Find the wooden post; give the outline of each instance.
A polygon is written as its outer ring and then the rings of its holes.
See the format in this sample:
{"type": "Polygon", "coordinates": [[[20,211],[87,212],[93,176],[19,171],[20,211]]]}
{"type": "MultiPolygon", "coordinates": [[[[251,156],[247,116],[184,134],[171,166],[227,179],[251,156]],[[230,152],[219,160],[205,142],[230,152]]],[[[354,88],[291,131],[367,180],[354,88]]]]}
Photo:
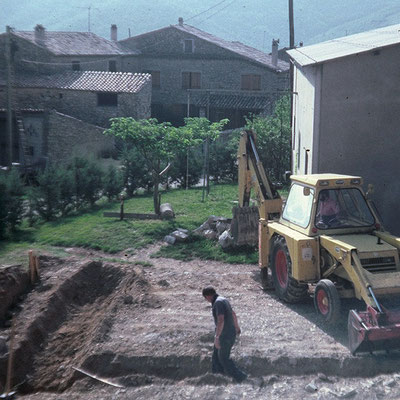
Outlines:
{"type": "Polygon", "coordinates": [[[34,255],[32,250],[29,250],[29,265],[30,281],[32,285],[35,281],[35,264],[34,255]]]}
{"type": "Polygon", "coordinates": [[[11,331],[9,347],[9,354],[7,368],[6,386],[5,391],[6,396],[10,393],[11,389],[12,376],[13,362],[13,349],[14,345],[15,327],[15,316],[12,321],[11,327],[11,331]]]}
{"type": "Polygon", "coordinates": [[[121,197],[120,213],[120,220],[123,220],[124,216],[124,199],[122,198],[121,197]]]}

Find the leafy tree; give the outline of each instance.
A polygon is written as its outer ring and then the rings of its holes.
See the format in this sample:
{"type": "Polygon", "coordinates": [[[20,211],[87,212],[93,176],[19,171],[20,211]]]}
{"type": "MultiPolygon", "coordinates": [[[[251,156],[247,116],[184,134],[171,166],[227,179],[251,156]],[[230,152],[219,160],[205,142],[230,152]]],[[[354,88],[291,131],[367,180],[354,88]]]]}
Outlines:
{"type": "Polygon", "coordinates": [[[189,147],[193,142],[193,138],[189,131],[179,129],[166,122],[162,123],[158,123],[157,119],[138,120],[122,117],[124,118],[111,118],[111,126],[105,133],[125,140],[128,146],[130,145],[136,148],[143,158],[146,165],[152,176],[154,209],[157,214],[159,213],[159,185],[161,180],[161,176],[165,173],[169,166],[174,154],[180,149],[189,147]]]}
{"type": "Polygon", "coordinates": [[[59,208],[63,216],[67,215],[71,211],[74,209],[74,205],[75,185],[73,171],[65,167],[61,167],[57,169],[57,177],[59,184],[59,208]]]}
{"type": "Polygon", "coordinates": [[[122,164],[122,173],[123,185],[126,191],[128,197],[132,197],[135,191],[136,190],[141,187],[146,188],[150,187],[152,182],[152,178],[147,166],[142,155],[140,153],[136,148],[127,149],[126,145],[122,152],[121,158],[122,164]]]}
{"type": "Polygon", "coordinates": [[[257,147],[259,151],[259,155],[264,167],[271,177],[278,181],[283,178],[284,174],[290,167],[291,144],[290,113],[290,96],[286,95],[279,99],[276,103],[273,115],[268,117],[255,116],[247,119],[246,128],[255,130],[257,137],[257,147]]]}
{"type": "Polygon", "coordinates": [[[174,160],[170,169],[169,174],[172,182],[176,182],[181,187],[185,187],[187,183],[188,187],[190,187],[198,183],[202,175],[202,150],[200,146],[196,146],[185,150],[181,150],[175,155],[174,160]],[[189,159],[189,165],[187,164],[189,159]]]}
{"type": "Polygon", "coordinates": [[[195,117],[189,117],[185,119],[185,125],[182,130],[188,132],[195,140],[199,141],[199,140],[203,141],[204,155],[203,172],[204,170],[207,189],[207,192],[209,192],[209,158],[210,150],[209,152],[210,143],[215,141],[220,135],[222,129],[229,121],[228,119],[224,119],[217,122],[211,123],[208,119],[203,117],[199,118],[195,117]]]}
{"type": "Polygon", "coordinates": [[[109,201],[116,199],[121,192],[123,187],[123,182],[121,173],[112,165],[110,165],[104,177],[103,183],[104,193],[107,197],[109,201]]]}

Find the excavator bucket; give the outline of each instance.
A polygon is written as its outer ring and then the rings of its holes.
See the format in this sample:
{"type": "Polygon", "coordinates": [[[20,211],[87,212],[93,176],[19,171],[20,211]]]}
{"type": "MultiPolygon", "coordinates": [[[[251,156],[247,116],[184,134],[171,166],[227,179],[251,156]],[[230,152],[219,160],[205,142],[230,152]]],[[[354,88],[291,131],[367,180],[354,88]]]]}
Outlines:
{"type": "Polygon", "coordinates": [[[235,246],[249,245],[247,246],[256,246],[258,242],[258,235],[259,213],[258,208],[253,206],[254,207],[234,207],[232,210],[233,216],[231,224],[231,233],[234,239],[235,246]]]}
{"type": "Polygon", "coordinates": [[[382,307],[382,312],[379,312],[369,305],[366,311],[358,313],[355,309],[350,311],[348,319],[348,327],[349,347],[352,354],[364,352],[371,352],[382,350],[388,351],[400,348],[400,310],[387,310],[382,307]]]}

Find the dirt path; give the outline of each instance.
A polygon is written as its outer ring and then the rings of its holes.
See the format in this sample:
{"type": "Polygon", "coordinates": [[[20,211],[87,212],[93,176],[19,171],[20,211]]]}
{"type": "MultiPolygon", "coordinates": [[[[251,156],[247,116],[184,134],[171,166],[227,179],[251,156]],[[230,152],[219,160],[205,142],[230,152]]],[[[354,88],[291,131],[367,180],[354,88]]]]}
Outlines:
{"type": "MultiPolygon", "coordinates": [[[[305,304],[290,306],[279,301],[273,292],[262,292],[259,280],[258,267],[254,265],[234,265],[198,260],[188,262],[151,258],[159,244],[133,254],[121,253],[109,263],[105,254],[79,249],[67,249],[72,257],[65,259],[42,257],[42,280],[27,296],[16,315],[16,363],[14,383],[24,382],[19,388],[26,399],[127,399],[131,398],[178,399],[239,399],[243,398],[294,399],[304,398],[317,399],[351,398],[356,399],[400,399],[400,354],[351,357],[346,345],[346,325],[347,309],[358,305],[346,303],[343,319],[335,329],[327,329],[316,319],[311,299],[305,304]],[[249,375],[249,380],[239,385],[227,377],[209,374],[213,337],[213,324],[209,304],[201,297],[201,288],[208,285],[214,285],[221,294],[229,298],[238,316],[242,329],[241,339],[233,351],[233,357],[249,375]],[[125,387],[116,388],[84,376],[72,367],[84,369],[125,387]]],[[[4,382],[6,358],[0,347],[0,383],[4,382]]],[[[10,328],[1,328],[0,337],[9,338],[10,328]]]]}

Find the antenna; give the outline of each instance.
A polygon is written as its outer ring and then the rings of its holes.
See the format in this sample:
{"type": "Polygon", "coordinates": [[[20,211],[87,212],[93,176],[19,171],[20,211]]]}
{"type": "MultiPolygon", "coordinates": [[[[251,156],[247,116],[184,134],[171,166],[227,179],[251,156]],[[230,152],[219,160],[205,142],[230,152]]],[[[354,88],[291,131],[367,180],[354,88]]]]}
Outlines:
{"type": "Polygon", "coordinates": [[[87,9],[88,11],[88,32],[91,32],[91,10],[94,9],[100,11],[98,8],[93,8],[90,3],[90,5],[87,7],[74,7],[76,8],[83,9],[87,9]]]}

